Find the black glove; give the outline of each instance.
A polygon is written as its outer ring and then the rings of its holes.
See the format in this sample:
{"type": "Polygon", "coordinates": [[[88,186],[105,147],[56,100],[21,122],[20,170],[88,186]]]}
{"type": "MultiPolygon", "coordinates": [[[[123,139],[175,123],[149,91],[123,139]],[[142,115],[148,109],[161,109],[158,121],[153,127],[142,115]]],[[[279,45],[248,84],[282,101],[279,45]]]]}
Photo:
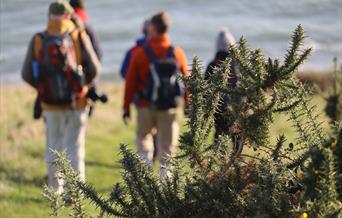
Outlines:
{"type": "Polygon", "coordinates": [[[38,95],[36,99],[36,101],[35,99],[33,114],[34,119],[38,119],[37,120],[42,116],[42,114],[41,102],[38,95]]]}
{"type": "Polygon", "coordinates": [[[108,98],[106,94],[99,94],[96,87],[94,86],[92,86],[89,90],[87,94],[87,97],[93,101],[94,102],[98,101],[99,100],[103,103],[107,103],[108,99],[108,98]]]}
{"type": "Polygon", "coordinates": [[[130,112],[129,111],[125,111],[123,114],[123,120],[126,126],[127,125],[128,125],[131,119],[130,114],[130,112]]]}

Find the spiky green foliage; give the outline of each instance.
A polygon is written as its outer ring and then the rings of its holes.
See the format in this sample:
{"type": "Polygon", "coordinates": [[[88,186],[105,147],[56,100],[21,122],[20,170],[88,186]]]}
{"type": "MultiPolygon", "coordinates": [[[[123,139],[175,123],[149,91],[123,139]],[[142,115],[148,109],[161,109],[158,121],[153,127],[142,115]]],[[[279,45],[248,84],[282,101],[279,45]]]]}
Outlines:
{"type": "MultiPolygon", "coordinates": [[[[333,148],[333,152],[337,160],[337,164],[336,168],[337,174],[337,187],[340,201],[342,201],[342,123],[340,123],[336,131],[338,134],[336,138],[336,141],[331,142],[334,143],[336,142],[336,146],[337,147],[333,148]]],[[[332,145],[334,144],[329,144],[332,145]]]]}
{"type": "Polygon", "coordinates": [[[85,217],[84,206],[84,197],[82,193],[80,192],[78,187],[81,182],[78,173],[74,172],[70,166],[71,166],[70,160],[68,159],[64,153],[59,153],[55,151],[54,152],[56,157],[54,161],[53,161],[56,167],[57,165],[57,172],[58,178],[64,181],[64,192],[62,196],[61,197],[65,200],[67,205],[72,207],[72,211],[71,216],[77,218],[83,218],[85,217]]]}
{"type": "Polygon", "coordinates": [[[322,124],[317,121],[318,115],[315,106],[310,106],[310,97],[307,91],[309,88],[300,84],[296,85],[297,81],[293,81],[293,84],[283,93],[285,99],[290,95],[294,99],[301,99],[297,106],[292,108],[288,111],[290,118],[293,122],[298,134],[297,142],[297,148],[294,150],[297,157],[287,165],[292,168],[300,169],[304,175],[303,179],[299,179],[299,182],[305,185],[300,201],[306,204],[307,208],[302,210],[309,212],[309,216],[326,217],[333,217],[342,216],[341,198],[336,194],[340,192],[341,176],[335,171],[335,167],[339,162],[341,156],[332,154],[340,150],[336,145],[339,139],[329,139],[322,128],[322,124]]]}
{"type": "Polygon", "coordinates": [[[50,215],[57,218],[60,217],[61,217],[61,215],[60,213],[63,208],[63,202],[61,196],[58,194],[52,189],[46,186],[44,188],[44,197],[50,202],[50,206],[51,210],[52,210],[50,215]]]}
{"type": "MultiPolygon", "coordinates": [[[[313,155],[311,163],[315,166],[311,168],[315,169],[314,174],[318,175],[318,179],[314,187],[309,187],[303,192],[305,193],[304,198],[307,198],[311,200],[306,201],[306,210],[309,211],[309,216],[311,215],[315,217],[342,217],[342,205],[338,198],[338,194],[336,188],[336,174],[335,170],[334,157],[332,152],[330,148],[321,148],[319,155],[313,155]],[[317,167],[316,161],[321,162],[316,170],[314,167],[317,167]],[[314,188],[314,190],[311,189],[314,188]]],[[[308,181],[311,173],[309,172],[306,177],[308,181]]],[[[311,180],[305,183],[311,184],[311,180]]]]}
{"type": "Polygon", "coordinates": [[[333,153],[337,159],[336,168],[338,180],[337,186],[339,191],[339,195],[340,201],[342,198],[342,143],[341,139],[342,131],[341,132],[342,126],[342,64],[340,70],[338,67],[338,61],[335,57],[333,61],[334,63],[334,68],[332,80],[332,84],[330,89],[328,92],[328,97],[325,98],[326,102],[325,113],[330,119],[330,123],[334,126],[333,130],[333,134],[337,135],[337,137],[332,137],[330,141],[327,143],[327,147],[332,147],[333,153]]]}
{"type": "Polygon", "coordinates": [[[326,114],[328,115],[331,120],[331,123],[334,124],[334,122],[338,122],[342,121],[342,64],[340,69],[338,69],[338,62],[337,58],[334,58],[334,68],[332,81],[332,85],[329,91],[329,95],[326,99],[327,104],[325,110],[326,114]]]}
{"type": "Polygon", "coordinates": [[[322,126],[322,123],[318,122],[317,119],[319,115],[316,111],[316,106],[310,104],[311,99],[310,94],[310,88],[305,86],[301,84],[297,81],[293,79],[286,84],[287,88],[282,91],[279,96],[281,101],[286,101],[290,95],[292,97],[291,101],[295,102],[296,107],[291,107],[286,112],[290,117],[293,122],[293,126],[298,134],[296,145],[292,152],[295,159],[289,163],[289,166],[293,168],[303,163],[307,158],[311,149],[323,145],[327,137],[322,126]]]}
{"type": "Polygon", "coordinates": [[[201,65],[198,57],[195,57],[193,63],[192,71],[189,77],[184,79],[190,93],[193,93],[191,97],[191,106],[189,110],[189,119],[187,123],[190,130],[181,136],[180,141],[180,147],[184,154],[182,154],[190,159],[193,166],[204,161],[203,155],[204,151],[208,149],[208,138],[214,123],[214,115],[218,108],[222,94],[222,89],[225,88],[226,82],[229,78],[230,60],[227,60],[225,64],[220,68],[215,68],[213,73],[208,80],[203,79],[201,65]],[[206,101],[206,105],[202,103],[206,101]]]}
{"type": "MultiPolygon", "coordinates": [[[[121,145],[123,177],[124,183],[115,185],[108,198],[100,197],[92,186],[77,180],[76,174],[69,175],[69,180],[64,176],[76,193],[81,193],[88,198],[105,214],[118,217],[296,217],[305,211],[313,217],[320,214],[326,217],[334,215],[341,216],[341,202],[337,199],[335,166],[336,156],[332,156],[330,150],[323,147],[327,141],[320,123],[317,122],[317,115],[305,87],[295,80],[293,76],[294,72],[310,53],[310,49],[302,49],[304,34],[302,27],[297,26],[283,64],[278,60],[265,59],[261,51],[248,48],[246,39],[242,38],[236,46],[231,47],[231,56],[240,66],[239,84],[234,89],[228,86],[229,71],[231,59],[227,59],[220,67],[215,69],[208,80],[204,80],[201,75],[201,66],[198,58],[194,59],[191,76],[185,79],[191,98],[191,105],[188,110],[189,118],[187,124],[189,128],[180,138],[181,150],[177,158],[172,160],[172,177],[162,180],[154,175],[151,168],[145,165],[138,155],[121,145]],[[285,135],[280,135],[274,146],[269,141],[269,129],[274,113],[288,113],[298,134],[296,142],[287,144],[285,135]],[[214,115],[218,110],[221,97],[227,95],[242,100],[230,104],[226,111],[221,111],[231,126],[227,135],[221,135],[213,144],[209,141],[214,121],[214,115]],[[255,155],[236,152],[231,136],[237,134],[241,137],[241,145],[254,147],[257,151],[255,155]],[[320,193],[328,193],[323,198],[320,193]]],[[[64,160],[57,161],[63,175],[71,172],[64,160]]]]}
{"type": "Polygon", "coordinates": [[[249,49],[245,38],[241,38],[238,46],[232,46],[231,51],[233,57],[237,62],[240,67],[239,85],[234,89],[227,87],[227,94],[242,98],[243,103],[232,104],[232,109],[224,114],[235,128],[232,128],[231,133],[237,132],[241,134],[243,143],[249,145],[257,147],[269,144],[269,126],[272,121],[272,114],[276,111],[282,111],[294,106],[297,102],[278,101],[278,94],[287,89],[287,85],[288,81],[293,75],[298,66],[303,63],[310,53],[311,49],[307,49],[301,50],[301,45],[303,44],[304,32],[301,26],[298,26],[293,34],[291,45],[285,57],[284,64],[280,64],[278,59],[272,60],[270,58],[266,61],[260,49],[253,50],[249,49]]]}

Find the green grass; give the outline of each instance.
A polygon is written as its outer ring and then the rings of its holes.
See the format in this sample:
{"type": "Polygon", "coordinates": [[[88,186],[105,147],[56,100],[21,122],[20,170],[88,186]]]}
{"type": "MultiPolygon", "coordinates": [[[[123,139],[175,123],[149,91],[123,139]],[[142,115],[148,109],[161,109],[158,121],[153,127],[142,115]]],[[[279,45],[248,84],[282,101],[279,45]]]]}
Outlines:
{"type": "MultiPolygon", "coordinates": [[[[32,106],[35,95],[35,91],[29,87],[23,86],[8,86],[1,87],[0,94],[0,211],[0,218],[23,217],[47,217],[50,212],[48,204],[42,196],[42,188],[46,181],[46,169],[44,157],[45,149],[44,143],[45,139],[43,120],[35,121],[32,118],[32,106]]],[[[86,144],[86,175],[87,181],[93,184],[97,190],[104,194],[109,192],[113,184],[120,181],[120,167],[117,161],[120,159],[119,150],[119,143],[129,144],[134,149],[135,124],[133,115],[133,121],[127,128],[123,123],[121,119],[122,92],[123,88],[122,84],[116,83],[102,85],[102,89],[110,95],[110,101],[107,105],[98,104],[94,115],[89,121],[86,144]]],[[[281,133],[285,133],[288,137],[288,141],[294,140],[295,136],[293,129],[285,116],[275,116],[275,122],[271,127],[272,142],[281,133]]],[[[315,97],[315,103],[319,105],[320,110],[324,107],[323,100],[319,97],[315,97]]],[[[87,208],[93,216],[98,212],[93,206],[87,205],[87,208]]],[[[183,125],[183,132],[185,128],[183,125]]]]}
{"type": "MultiPolygon", "coordinates": [[[[0,110],[1,118],[0,125],[1,129],[0,136],[1,149],[0,156],[0,217],[47,217],[50,211],[47,203],[42,196],[42,188],[46,181],[46,169],[44,157],[45,151],[44,143],[45,139],[43,120],[35,121],[32,118],[32,105],[35,95],[35,91],[25,86],[10,86],[1,88],[1,106],[0,110]]],[[[117,162],[120,158],[119,151],[119,144],[124,143],[134,145],[134,122],[128,127],[124,126],[121,120],[122,90],[122,84],[113,84],[104,86],[105,91],[109,93],[111,98],[108,104],[104,105],[98,103],[94,116],[90,118],[87,132],[86,151],[86,176],[88,181],[95,185],[96,188],[103,193],[107,193],[113,184],[120,181],[120,169],[117,162]]],[[[96,212],[91,208],[92,213],[96,212]]]]}

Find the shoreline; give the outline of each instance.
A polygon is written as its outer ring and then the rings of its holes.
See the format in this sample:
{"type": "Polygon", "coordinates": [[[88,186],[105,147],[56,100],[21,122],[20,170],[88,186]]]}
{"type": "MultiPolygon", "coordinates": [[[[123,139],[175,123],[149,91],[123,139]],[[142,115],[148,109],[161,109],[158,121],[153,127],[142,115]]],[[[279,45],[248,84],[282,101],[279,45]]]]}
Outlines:
{"type": "MultiPolygon", "coordinates": [[[[316,84],[322,91],[326,90],[329,86],[332,80],[332,69],[331,71],[325,70],[327,71],[309,71],[305,70],[307,71],[301,71],[296,73],[298,79],[302,82],[312,84],[316,84]]],[[[98,79],[98,84],[107,86],[110,84],[123,86],[124,84],[124,80],[120,78],[121,77],[117,74],[101,74],[99,78],[98,79]]],[[[6,82],[3,78],[0,78],[0,83],[1,89],[11,88],[30,87],[23,80],[17,81],[6,82]]]]}
{"type": "MultiPolygon", "coordinates": [[[[120,83],[124,81],[119,74],[119,73],[115,72],[117,73],[101,73],[98,79],[99,82],[102,83],[120,83]]],[[[10,74],[5,73],[1,73],[3,74],[0,74],[0,84],[3,85],[21,85],[26,83],[22,80],[21,75],[17,76],[20,78],[16,79],[5,79],[6,75],[8,76],[10,74]]],[[[328,76],[331,72],[332,74],[333,69],[328,69],[324,70],[302,70],[297,72],[296,74],[299,75],[315,75],[328,76]]]]}
{"type": "MultiPolygon", "coordinates": [[[[101,84],[106,84],[110,83],[119,84],[124,83],[124,80],[120,78],[118,74],[101,74],[98,79],[98,82],[101,84]]],[[[6,87],[13,86],[26,86],[27,84],[21,79],[21,75],[19,81],[16,81],[3,79],[3,75],[1,75],[0,78],[0,86],[6,87]]]]}

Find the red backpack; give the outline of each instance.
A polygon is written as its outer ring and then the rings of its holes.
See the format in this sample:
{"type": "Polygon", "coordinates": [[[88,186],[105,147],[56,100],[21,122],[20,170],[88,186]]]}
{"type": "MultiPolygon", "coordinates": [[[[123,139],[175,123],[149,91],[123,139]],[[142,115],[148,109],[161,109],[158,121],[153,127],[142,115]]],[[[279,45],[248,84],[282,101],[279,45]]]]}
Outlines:
{"type": "Polygon", "coordinates": [[[75,47],[70,32],[60,35],[49,35],[46,31],[38,34],[42,39],[42,45],[37,62],[38,66],[34,73],[36,78],[38,92],[40,100],[46,103],[59,105],[62,104],[71,104],[78,98],[82,97],[82,92],[84,84],[84,77],[81,66],[77,66],[75,47]]]}

